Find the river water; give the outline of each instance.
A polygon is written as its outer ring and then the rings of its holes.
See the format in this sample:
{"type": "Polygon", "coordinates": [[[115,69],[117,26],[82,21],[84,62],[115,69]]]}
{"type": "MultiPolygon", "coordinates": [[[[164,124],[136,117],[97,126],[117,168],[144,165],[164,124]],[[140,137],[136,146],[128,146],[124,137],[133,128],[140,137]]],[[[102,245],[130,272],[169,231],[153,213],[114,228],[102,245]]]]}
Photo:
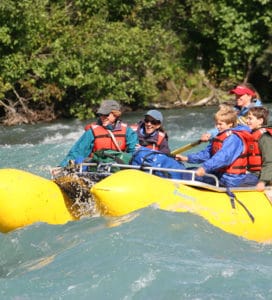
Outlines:
{"type": "MultiPolygon", "coordinates": [[[[136,299],[154,299],[158,300],[195,299],[272,299],[271,275],[272,271],[272,245],[255,243],[226,233],[214,227],[201,218],[193,215],[162,211],[150,206],[130,216],[114,220],[102,217],[86,218],[82,220],[61,225],[51,225],[39,223],[5,234],[0,234],[0,299],[26,300],[31,299],[121,299],[125,300],[136,299]]],[[[0,127],[0,167],[22,169],[50,179],[50,168],[58,165],[77,138],[82,134],[86,122],[61,120],[54,123],[24,126],[0,127]]],[[[187,108],[163,111],[165,120],[164,124],[170,138],[170,145],[172,150],[198,139],[201,133],[213,126],[213,114],[217,108],[187,108]]],[[[122,120],[133,123],[140,119],[144,112],[125,113],[122,120]]],[[[201,145],[193,150],[198,150],[205,145],[201,145]]]]}

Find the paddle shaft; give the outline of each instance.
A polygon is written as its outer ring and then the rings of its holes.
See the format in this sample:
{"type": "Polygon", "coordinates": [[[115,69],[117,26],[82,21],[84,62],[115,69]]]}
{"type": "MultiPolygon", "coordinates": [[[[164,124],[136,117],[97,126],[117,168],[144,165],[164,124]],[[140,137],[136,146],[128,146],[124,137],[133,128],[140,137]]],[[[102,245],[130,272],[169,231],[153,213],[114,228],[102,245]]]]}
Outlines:
{"type": "Polygon", "coordinates": [[[203,141],[200,140],[198,140],[193,142],[189,144],[188,144],[176,149],[171,152],[171,155],[175,155],[186,151],[189,150],[194,147],[198,145],[203,141]]]}

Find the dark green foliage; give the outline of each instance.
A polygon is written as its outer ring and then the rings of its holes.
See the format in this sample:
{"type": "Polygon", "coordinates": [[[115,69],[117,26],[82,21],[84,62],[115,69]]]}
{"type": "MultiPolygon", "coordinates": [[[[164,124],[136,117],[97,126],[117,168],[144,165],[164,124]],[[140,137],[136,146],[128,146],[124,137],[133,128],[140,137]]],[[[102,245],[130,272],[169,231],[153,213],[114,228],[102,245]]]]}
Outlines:
{"type": "Polygon", "coordinates": [[[267,0],[233,0],[184,1],[174,0],[126,0],[64,0],[0,0],[0,104],[3,108],[0,112],[3,116],[8,113],[25,112],[29,109],[44,108],[44,103],[59,114],[81,118],[91,117],[94,110],[103,98],[112,97],[126,105],[137,108],[159,101],[172,103],[178,101],[183,104],[188,104],[208,95],[210,86],[230,85],[238,81],[249,80],[259,74],[268,81],[272,79],[271,70],[271,59],[272,3],[267,0]]]}

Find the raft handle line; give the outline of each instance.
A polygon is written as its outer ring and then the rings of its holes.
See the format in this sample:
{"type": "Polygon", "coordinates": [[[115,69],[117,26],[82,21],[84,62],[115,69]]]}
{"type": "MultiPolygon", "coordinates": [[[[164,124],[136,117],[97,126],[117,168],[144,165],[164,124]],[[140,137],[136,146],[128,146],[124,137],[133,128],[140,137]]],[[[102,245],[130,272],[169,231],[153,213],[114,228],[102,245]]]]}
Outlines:
{"type": "MultiPolygon", "coordinates": [[[[99,165],[100,166],[108,166],[108,172],[110,173],[111,168],[114,167],[118,167],[122,169],[137,169],[142,171],[144,170],[149,172],[147,173],[153,174],[153,176],[156,171],[165,172],[174,172],[184,174],[190,174],[192,177],[191,182],[196,182],[200,183],[194,178],[196,177],[195,172],[195,170],[166,168],[156,167],[145,166],[144,164],[140,165],[130,165],[115,163],[103,163],[103,162],[98,164],[94,163],[84,162],[79,164],[79,172],[83,172],[83,167],[86,166],[86,167],[91,166],[95,166],[99,165]]],[[[215,175],[211,174],[206,174],[204,175],[213,179],[215,183],[214,188],[219,188],[219,181],[218,179],[215,175]]],[[[178,180],[182,183],[183,181],[185,182],[189,182],[186,180],[178,180]]]]}
{"type": "Polygon", "coordinates": [[[235,201],[239,203],[241,205],[248,215],[252,222],[253,224],[255,220],[255,219],[253,215],[252,215],[248,209],[241,201],[236,198],[235,194],[230,191],[229,187],[225,188],[228,190],[226,192],[227,194],[230,198],[232,208],[234,209],[236,208],[235,205],[235,201]]]}

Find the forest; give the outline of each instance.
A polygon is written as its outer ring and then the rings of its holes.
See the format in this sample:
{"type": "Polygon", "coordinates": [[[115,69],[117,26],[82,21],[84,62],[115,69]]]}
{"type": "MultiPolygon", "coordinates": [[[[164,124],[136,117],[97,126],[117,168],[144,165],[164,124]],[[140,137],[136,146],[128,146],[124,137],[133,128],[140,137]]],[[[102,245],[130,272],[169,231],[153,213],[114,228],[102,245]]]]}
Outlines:
{"type": "Polygon", "coordinates": [[[240,82],[251,82],[259,92],[263,101],[268,102],[272,96],[272,0],[264,0],[116,0],[0,0],[0,123],[4,125],[30,124],[62,118],[73,118],[86,119],[94,116],[97,107],[102,99],[114,99],[119,101],[124,108],[132,110],[150,107],[176,107],[215,104],[229,98],[228,91],[240,82]]]}

